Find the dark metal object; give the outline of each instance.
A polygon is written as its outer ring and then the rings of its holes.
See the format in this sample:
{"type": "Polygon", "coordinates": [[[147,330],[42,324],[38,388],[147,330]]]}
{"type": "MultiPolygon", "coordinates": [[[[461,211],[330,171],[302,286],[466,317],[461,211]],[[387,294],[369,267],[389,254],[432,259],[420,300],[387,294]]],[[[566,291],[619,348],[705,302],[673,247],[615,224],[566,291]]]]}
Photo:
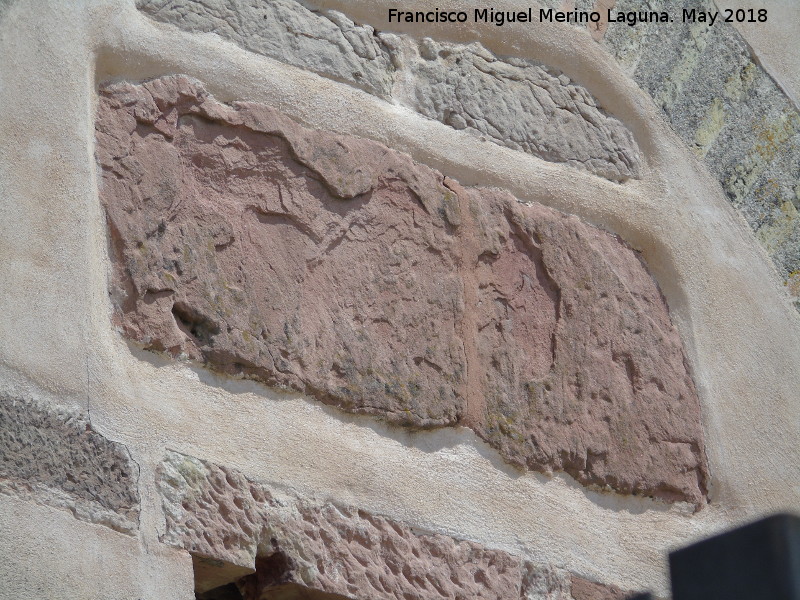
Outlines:
{"type": "Polygon", "coordinates": [[[673,600],[800,600],[800,517],[786,514],[779,514],[716,536],[669,554],[673,600]]]}

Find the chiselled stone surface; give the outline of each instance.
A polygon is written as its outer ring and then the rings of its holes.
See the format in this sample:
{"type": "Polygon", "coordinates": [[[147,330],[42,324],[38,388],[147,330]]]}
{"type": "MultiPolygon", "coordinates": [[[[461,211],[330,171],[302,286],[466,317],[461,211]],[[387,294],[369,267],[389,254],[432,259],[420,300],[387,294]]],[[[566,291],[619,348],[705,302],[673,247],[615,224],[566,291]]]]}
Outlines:
{"type": "MultiPolygon", "coordinates": [[[[680,137],[707,165],[720,182],[731,202],[748,222],[759,241],[770,255],[779,273],[800,309],[800,125],[798,109],[752,55],[750,48],[731,24],[723,22],[724,12],[713,25],[698,22],[677,26],[642,22],[633,27],[617,22],[611,23],[604,32],[593,32],[639,85],[650,94],[680,137]]],[[[667,11],[677,19],[682,19],[682,10],[717,11],[717,6],[710,0],[655,0],[648,3],[647,10],[667,11]]],[[[638,11],[644,9],[638,0],[616,0],[614,12],[638,11]]],[[[580,0],[576,5],[577,10],[597,9],[602,1],[580,0]]],[[[558,7],[559,0],[547,0],[550,6],[558,7]]]]}
{"type": "Polygon", "coordinates": [[[131,534],[138,526],[139,500],[136,484],[138,470],[123,445],[108,440],[92,430],[83,416],[76,411],[60,407],[50,407],[0,394],[0,492],[12,494],[69,510],[79,519],[104,525],[131,534]]]}
{"type": "Polygon", "coordinates": [[[176,25],[191,32],[213,32],[245,48],[356,86],[386,99],[390,99],[458,129],[466,129],[495,142],[551,161],[572,165],[616,181],[639,176],[641,157],[631,133],[621,122],[605,113],[585,88],[570,81],[567,76],[527,60],[497,57],[477,43],[465,45],[439,43],[429,39],[417,40],[409,36],[379,33],[367,25],[357,25],[336,10],[313,11],[295,0],[281,0],[256,6],[245,0],[137,0],[139,8],[154,19],[176,25]]]}
{"type": "Polygon", "coordinates": [[[351,507],[322,503],[283,494],[250,480],[237,471],[170,451],[160,466],[157,481],[166,518],[166,531],[161,540],[199,555],[256,569],[255,573],[236,582],[245,600],[276,598],[277,591],[312,590],[358,599],[517,598],[540,600],[587,600],[604,596],[573,595],[576,587],[588,582],[546,565],[535,565],[509,553],[442,535],[417,533],[404,524],[351,507]]]}
{"type": "Polygon", "coordinates": [[[680,343],[661,294],[636,254],[617,238],[543,206],[524,207],[506,192],[468,188],[371,141],[306,130],[267,107],[250,104],[221,105],[188,78],[171,76],[142,85],[119,84],[103,89],[97,124],[97,154],[102,170],[101,197],[106,208],[113,246],[115,319],[126,334],[149,348],[197,359],[214,369],[306,393],[345,410],[382,416],[394,423],[422,427],[463,424],[471,427],[510,461],[540,471],[565,470],[581,482],[630,493],[701,502],[705,491],[705,469],[698,401],[680,343]]]}

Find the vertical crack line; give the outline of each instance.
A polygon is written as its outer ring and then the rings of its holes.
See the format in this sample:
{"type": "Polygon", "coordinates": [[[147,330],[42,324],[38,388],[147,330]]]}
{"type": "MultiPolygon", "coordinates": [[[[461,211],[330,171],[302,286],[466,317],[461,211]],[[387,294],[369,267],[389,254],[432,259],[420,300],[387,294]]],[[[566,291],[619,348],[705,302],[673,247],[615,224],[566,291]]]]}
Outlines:
{"type": "Polygon", "coordinates": [[[481,390],[479,360],[476,336],[477,329],[476,316],[478,298],[477,291],[477,281],[474,270],[479,254],[476,239],[476,224],[471,210],[469,194],[455,181],[445,177],[442,184],[455,195],[458,201],[461,223],[457,230],[458,249],[460,257],[459,274],[464,296],[464,311],[461,321],[461,333],[465,356],[465,365],[466,371],[464,379],[463,394],[465,401],[465,408],[461,424],[473,428],[483,422],[486,402],[481,390]]]}

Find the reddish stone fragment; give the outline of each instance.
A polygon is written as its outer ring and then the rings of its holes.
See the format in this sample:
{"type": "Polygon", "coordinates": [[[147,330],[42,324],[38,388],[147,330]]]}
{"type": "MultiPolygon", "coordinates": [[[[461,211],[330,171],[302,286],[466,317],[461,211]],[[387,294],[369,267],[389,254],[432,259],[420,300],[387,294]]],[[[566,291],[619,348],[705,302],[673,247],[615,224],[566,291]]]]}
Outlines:
{"type": "Polygon", "coordinates": [[[306,129],[267,107],[246,103],[223,106],[187,77],[167,77],[139,85],[115,84],[102,89],[97,125],[97,155],[102,170],[101,193],[113,241],[115,319],[127,336],[151,349],[186,355],[224,373],[255,378],[269,385],[296,390],[349,411],[383,416],[393,423],[421,427],[466,424],[512,462],[540,471],[564,470],[583,483],[665,499],[703,502],[706,475],[699,404],[678,335],[672,326],[664,299],[636,253],[614,236],[543,206],[523,206],[504,191],[468,188],[375,142],[306,129]]]}
{"type": "Polygon", "coordinates": [[[225,373],[255,377],[268,384],[297,390],[349,410],[389,416],[395,422],[424,426],[456,424],[462,411],[461,387],[465,365],[458,329],[463,310],[461,282],[457,274],[458,248],[452,222],[455,200],[432,170],[417,168],[408,157],[371,142],[305,130],[267,107],[252,105],[223,106],[184,78],[168,78],[140,86],[116,85],[103,95],[98,122],[98,157],[104,169],[102,191],[116,252],[119,320],[128,335],[153,349],[185,354],[225,373]]]}
{"type": "Polygon", "coordinates": [[[234,469],[169,451],[157,471],[157,484],[166,518],[166,529],[161,541],[191,551],[197,564],[200,556],[229,566],[226,572],[246,600],[274,600],[284,598],[329,598],[429,600],[433,599],[620,600],[625,595],[616,587],[590,582],[548,565],[531,563],[514,554],[444,535],[419,533],[404,523],[358,509],[280,493],[249,479],[234,469]],[[236,576],[233,566],[256,571],[249,576],[236,576]]]}

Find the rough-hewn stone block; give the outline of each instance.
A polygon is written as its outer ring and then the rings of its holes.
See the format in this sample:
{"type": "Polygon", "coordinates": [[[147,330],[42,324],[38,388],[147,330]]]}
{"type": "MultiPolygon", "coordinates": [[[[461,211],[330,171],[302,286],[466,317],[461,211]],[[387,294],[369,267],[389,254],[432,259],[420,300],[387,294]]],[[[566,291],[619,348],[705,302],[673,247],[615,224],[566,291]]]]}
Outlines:
{"type": "Polygon", "coordinates": [[[140,9],[158,21],[170,23],[191,32],[213,32],[245,48],[355,86],[404,105],[458,129],[468,129],[495,142],[551,161],[569,164],[613,180],[622,180],[639,176],[641,157],[631,134],[621,122],[605,113],[586,89],[570,81],[566,76],[528,60],[497,57],[477,43],[466,45],[438,43],[430,39],[418,40],[409,36],[377,33],[368,25],[356,25],[340,12],[329,10],[313,11],[295,0],[281,0],[256,6],[245,0],[198,1],[194,0],[137,0],[140,9]]]}
{"type": "Polygon", "coordinates": [[[76,411],[58,407],[50,407],[0,394],[0,492],[14,494],[46,504],[70,510],[79,519],[104,525],[130,534],[138,527],[139,499],[136,483],[139,471],[123,445],[109,440],[91,429],[84,417],[76,411]]]}
{"type": "Polygon", "coordinates": [[[631,133],[622,123],[606,114],[585,88],[570,81],[567,76],[528,60],[498,57],[476,43],[465,46],[437,42],[427,38],[418,43],[405,39],[404,69],[397,75],[404,77],[404,85],[398,87],[396,99],[423,114],[459,129],[472,130],[499,144],[523,151],[552,162],[569,164],[616,181],[639,176],[641,158],[631,133]]]}
{"type": "Polygon", "coordinates": [[[383,416],[394,423],[419,427],[467,424],[509,460],[539,471],[564,470],[585,484],[604,485],[621,492],[700,502],[706,486],[699,402],[687,368],[682,346],[659,290],[634,251],[612,235],[540,205],[525,207],[502,190],[469,189],[374,142],[305,129],[267,107],[242,102],[229,107],[213,100],[195,81],[171,76],[140,85],[121,83],[103,89],[97,122],[97,155],[102,169],[101,198],[106,208],[113,246],[115,319],[127,335],[152,349],[190,357],[220,371],[295,390],[350,411],[383,416]]]}
{"type": "Polygon", "coordinates": [[[351,507],[318,502],[278,493],[250,480],[235,470],[170,451],[160,466],[157,483],[161,493],[167,528],[161,540],[199,555],[255,569],[256,573],[238,580],[237,585],[246,600],[266,600],[291,591],[314,590],[356,599],[521,598],[532,600],[584,600],[605,598],[616,600],[617,587],[594,584],[549,566],[535,565],[509,553],[438,534],[421,534],[404,524],[351,507]],[[611,593],[605,597],[598,592],[605,589],[611,593]],[[593,591],[588,596],[583,588],[593,591]]]}

